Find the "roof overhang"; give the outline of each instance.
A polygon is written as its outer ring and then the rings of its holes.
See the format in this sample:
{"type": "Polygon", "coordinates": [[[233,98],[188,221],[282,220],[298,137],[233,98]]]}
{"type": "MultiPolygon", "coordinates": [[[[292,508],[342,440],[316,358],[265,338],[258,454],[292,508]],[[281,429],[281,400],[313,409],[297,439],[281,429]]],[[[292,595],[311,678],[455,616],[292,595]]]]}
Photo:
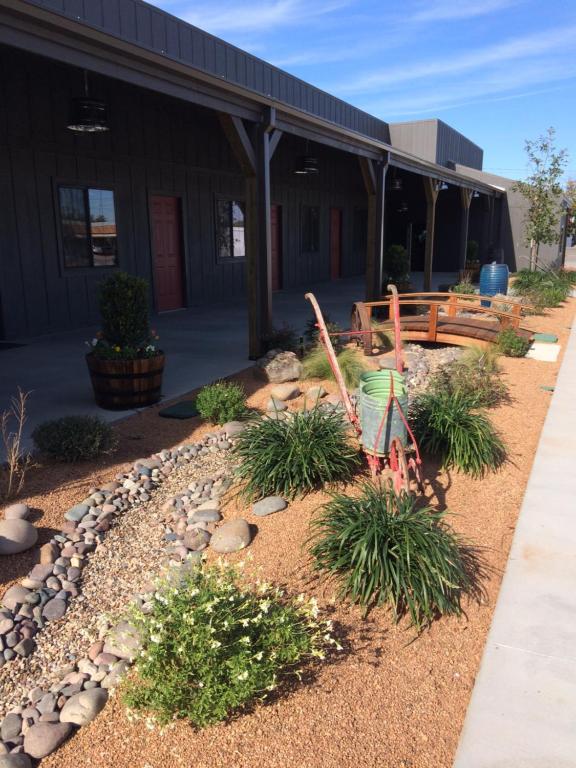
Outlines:
{"type": "Polygon", "coordinates": [[[263,120],[265,109],[274,108],[277,114],[277,127],[282,130],[359,156],[377,160],[386,160],[393,166],[492,196],[500,196],[499,188],[419,158],[378,140],[247,88],[203,70],[186,64],[53,11],[17,0],[0,0],[0,42],[139,86],[255,122],[263,120]]]}

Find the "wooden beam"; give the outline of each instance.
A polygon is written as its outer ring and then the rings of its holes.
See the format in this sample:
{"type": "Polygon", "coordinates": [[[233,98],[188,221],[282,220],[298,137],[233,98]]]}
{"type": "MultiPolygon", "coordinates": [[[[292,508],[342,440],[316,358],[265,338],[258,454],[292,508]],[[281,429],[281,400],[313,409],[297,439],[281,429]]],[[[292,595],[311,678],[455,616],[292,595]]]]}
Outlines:
{"type": "Polygon", "coordinates": [[[437,180],[424,176],[423,181],[427,205],[426,228],[425,256],[424,275],[424,291],[430,291],[432,282],[435,229],[435,212],[439,188],[439,184],[437,180]]]}
{"type": "Polygon", "coordinates": [[[256,157],[253,146],[251,142],[242,119],[230,114],[224,113],[219,113],[219,119],[224,132],[245,176],[256,175],[256,157]]]}
{"type": "Polygon", "coordinates": [[[270,170],[270,147],[272,132],[267,130],[268,126],[261,123],[254,125],[252,140],[242,120],[226,114],[220,114],[219,118],[226,136],[245,176],[245,235],[246,273],[248,308],[249,354],[250,359],[256,359],[261,356],[263,337],[271,332],[272,325],[271,234],[271,193],[270,170]]]}
{"type": "Polygon", "coordinates": [[[473,194],[471,189],[460,187],[460,194],[461,209],[460,216],[460,233],[459,256],[459,268],[460,272],[465,271],[466,261],[469,226],[470,207],[473,194]]]}
{"type": "Polygon", "coordinates": [[[283,133],[281,130],[275,129],[271,135],[270,142],[270,158],[272,158],[274,154],[283,135],[283,133]]]}
{"type": "Polygon", "coordinates": [[[370,301],[379,298],[382,294],[385,220],[385,180],[388,167],[388,156],[379,161],[373,161],[367,158],[359,158],[361,171],[368,197],[367,236],[366,271],[366,300],[370,301]]]}

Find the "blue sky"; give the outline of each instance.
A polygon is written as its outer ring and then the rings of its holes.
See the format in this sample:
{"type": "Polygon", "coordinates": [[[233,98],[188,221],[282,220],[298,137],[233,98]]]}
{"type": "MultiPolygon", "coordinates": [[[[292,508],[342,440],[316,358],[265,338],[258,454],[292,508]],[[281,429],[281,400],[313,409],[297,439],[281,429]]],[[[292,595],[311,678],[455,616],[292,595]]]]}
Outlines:
{"type": "Polygon", "coordinates": [[[576,179],[576,0],[353,0],[253,0],[250,4],[236,0],[156,0],[152,3],[390,122],[438,117],[455,127],[485,149],[484,168],[507,176],[522,177],[527,166],[523,140],[543,134],[549,125],[556,128],[558,146],[569,150],[567,175],[576,179]]]}

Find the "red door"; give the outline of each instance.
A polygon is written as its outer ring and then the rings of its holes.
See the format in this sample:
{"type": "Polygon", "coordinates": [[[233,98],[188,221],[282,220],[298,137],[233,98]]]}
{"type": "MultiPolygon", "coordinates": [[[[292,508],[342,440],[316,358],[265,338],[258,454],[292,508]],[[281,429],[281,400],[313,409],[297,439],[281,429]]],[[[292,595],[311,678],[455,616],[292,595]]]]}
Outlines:
{"type": "Polygon", "coordinates": [[[341,209],[335,208],[330,208],[330,271],[331,279],[334,280],[341,278],[341,241],[342,219],[342,213],[341,209]]]}
{"type": "Polygon", "coordinates": [[[156,311],[160,312],[179,309],[184,306],[182,239],[180,205],[180,198],[160,195],[151,197],[150,207],[153,244],[153,261],[156,311]]]}
{"type": "Polygon", "coordinates": [[[282,209],[280,205],[275,204],[271,204],[271,254],[272,260],[271,269],[272,291],[279,291],[282,287],[282,209]]]}

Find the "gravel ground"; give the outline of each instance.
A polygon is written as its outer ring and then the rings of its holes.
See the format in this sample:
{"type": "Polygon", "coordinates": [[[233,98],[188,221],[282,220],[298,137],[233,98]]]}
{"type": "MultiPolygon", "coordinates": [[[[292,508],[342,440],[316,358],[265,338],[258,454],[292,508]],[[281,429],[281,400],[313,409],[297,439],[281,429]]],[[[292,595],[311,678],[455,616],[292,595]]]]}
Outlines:
{"type": "MultiPolygon", "coordinates": [[[[451,522],[461,533],[484,548],[493,572],[486,584],[487,600],[481,605],[469,604],[465,619],[442,619],[416,640],[406,625],[393,626],[386,611],[374,611],[364,622],[356,609],[337,604],[330,588],[315,582],[306,564],[305,547],[310,517],[327,496],[316,493],[280,512],[258,521],[258,532],[250,548],[255,564],[268,577],[296,592],[303,590],[316,595],[322,608],[335,622],[346,649],[337,663],[325,664],[314,683],[299,686],[289,695],[236,720],[197,732],[181,722],[165,733],[147,730],[143,722],[129,723],[118,699],[113,699],[98,718],[42,763],[42,768],[162,768],[166,765],[201,768],[353,768],[450,768],[493,611],[516,520],[550,398],[540,385],[553,385],[560,363],[505,359],[501,363],[514,400],[493,412],[493,418],[509,447],[510,460],[503,470],[482,480],[441,472],[429,461],[425,470],[429,503],[455,512],[451,522]]],[[[111,462],[95,469],[99,480],[90,480],[89,468],[76,468],[70,483],[66,484],[68,468],[40,467],[30,479],[33,496],[22,499],[43,510],[39,525],[57,527],[64,509],[82,496],[88,486],[111,480],[121,465],[111,462]]],[[[161,423],[153,409],[118,426],[123,462],[190,438],[199,422],[161,423]]],[[[556,333],[564,347],[576,304],[573,299],[563,307],[527,322],[539,331],[556,333]]],[[[246,374],[241,377],[250,392],[250,405],[263,407],[271,391],[246,374]]],[[[225,519],[240,515],[255,523],[245,509],[230,501],[223,509],[225,519]]],[[[18,577],[18,566],[6,564],[5,582],[18,577]]],[[[90,593],[100,601],[106,589],[100,581],[90,593]]],[[[137,585],[127,581],[123,598],[129,598],[137,585]]]]}
{"type": "Polygon", "coordinates": [[[91,644],[100,637],[106,617],[118,617],[130,602],[131,598],[159,574],[166,556],[161,507],[165,501],[186,488],[192,480],[222,472],[230,466],[230,457],[224,453],[211,453],[197,458],[172,473],[153,494],[151,500],[143,505],[123,513],[90,558],[82,576],[82,595],[72,600],[70,608],[62,619],[48,623],[37,636],[37,648],[29,657],[16,659],[0,669],[0,718],[12,707],[25,703],[25,693],[37,686],[47,689],[71,670],[71,663],[83,657],[91,644]]]}

